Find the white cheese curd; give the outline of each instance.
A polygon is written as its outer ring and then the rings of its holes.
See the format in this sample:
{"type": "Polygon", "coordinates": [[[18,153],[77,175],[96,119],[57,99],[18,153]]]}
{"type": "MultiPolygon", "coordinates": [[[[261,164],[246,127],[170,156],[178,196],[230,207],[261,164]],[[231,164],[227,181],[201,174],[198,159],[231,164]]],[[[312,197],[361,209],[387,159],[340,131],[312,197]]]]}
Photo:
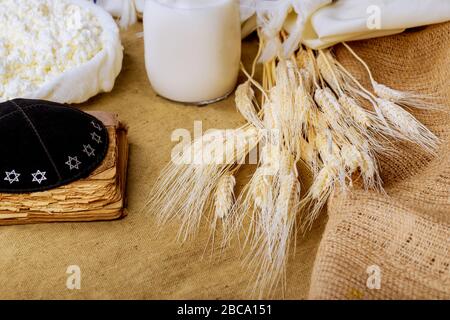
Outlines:
{"type": "Polygon", "coordinates": [[[0,0],[0,101],[21,97],[46,99],[61,102],[81,102],[101,91],[110,91],[121,67],[122,53],[117,27],[111,18],[93,5],[71,0],[0,0]]]}

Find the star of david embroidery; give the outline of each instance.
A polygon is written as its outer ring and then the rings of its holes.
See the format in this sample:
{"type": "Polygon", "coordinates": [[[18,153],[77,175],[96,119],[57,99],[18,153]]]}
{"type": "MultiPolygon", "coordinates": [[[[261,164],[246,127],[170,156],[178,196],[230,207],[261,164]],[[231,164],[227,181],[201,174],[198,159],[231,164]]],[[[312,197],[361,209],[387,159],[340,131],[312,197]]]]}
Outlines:
{"type": "Polygon", "coordinates": [[[98,129],[96,130],[102,131],[102,127],[97,123],[93,121],[91,121],[91,123],[95,129],[98,129]]]}
{"type": "Polygon", "coordinates": [[[15,182],[19,182],[20,173],[16,173],[15,170],[13,170],[10,172],[7,171],[5,172],[6,176],[4,179],[4,180],[9,182],[11,184],[15,182]]]}
{"type": "Polygon", "coordinates": [[[77,156],[73,157],[69,156],[67,162],[64,163],[69,166],[70,170],[76,169],[78,170],[81,163],[78,159],[77,156]]]}
{"type": "Polygon", "coordinates": [[[33,179],[32,182],[38,182],[38,184],[39,184],[43,183],[41,182],[47,180],[46,176],[45,178],[46,172],[42,172],[39,170],[37,170],[37,172],[32,174],[33,179]]]}
{"type": "Polygon", "coordinates": [[[84,148],[83,151],[84,152],[90,157],[93,156],[95,156],[95,149],[89,144],[87,145],[83,145],[84,148]]]}
{"type": "Polygon", "coordinates": [[[91,134],[92,140],[93,140],[98,144],[100,144],[102,141],[101,137],[95,132],[94,132],[92,133],[91,134]]]}

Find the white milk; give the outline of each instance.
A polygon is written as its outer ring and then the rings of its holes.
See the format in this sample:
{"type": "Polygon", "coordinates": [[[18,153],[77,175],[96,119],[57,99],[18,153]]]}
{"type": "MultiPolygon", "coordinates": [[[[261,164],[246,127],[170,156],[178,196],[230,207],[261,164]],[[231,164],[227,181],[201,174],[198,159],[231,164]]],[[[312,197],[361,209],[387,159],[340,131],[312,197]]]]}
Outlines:
{"type": "Polygon", "coordinates": [[[176,101],[201,104],[208,103],[226,97],[235,87],[238,75],[241,51],[240,20],[238,0],[148,0],[145,3],[144,20],[145,60],[148,76],[154,90],[161,96],[176,101]]]}

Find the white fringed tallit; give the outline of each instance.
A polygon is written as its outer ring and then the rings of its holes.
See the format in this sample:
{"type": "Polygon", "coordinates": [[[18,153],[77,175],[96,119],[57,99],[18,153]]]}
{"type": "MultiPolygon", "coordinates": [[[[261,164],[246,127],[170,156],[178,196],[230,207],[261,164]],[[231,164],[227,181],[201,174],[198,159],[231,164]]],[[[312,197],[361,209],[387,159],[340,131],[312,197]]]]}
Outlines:
{"type": "MultiPolygon", "coordinates": [[[[297,49],[300,42],[313,49],[320,49],[329,47],[339,42],[366,39],[400,33],[409,28],[443,22],[450,20],[450,1],[446,0],[339,0],[335,1],[329,0],[241,0],[241,7],[244,12],[242,19],[248,19],[253,15],[258,16],[258,21],[254,20],[253,27],[260,26],[266,41],[266,45],[261,58],[262,61],[268,61],[281,51],[285,56],[289,56],[297,49]],[[282,43],[274,37],[283,29],[289,33],[288,38],[282,43]],[[379,20],[379,24],[374,27],[379,20]]],[[[246,24],[247,33],[251,26],[246,24]]]]}
{"type": "Polygon", "coordinates": [[[96,0],[95,3],[100,6],[109,13],[113,16],[119,18],[118,24],[121,28],[125,29],[130,26],[137,22],[137,17],[135,4],[135,0],[96,0]]]}

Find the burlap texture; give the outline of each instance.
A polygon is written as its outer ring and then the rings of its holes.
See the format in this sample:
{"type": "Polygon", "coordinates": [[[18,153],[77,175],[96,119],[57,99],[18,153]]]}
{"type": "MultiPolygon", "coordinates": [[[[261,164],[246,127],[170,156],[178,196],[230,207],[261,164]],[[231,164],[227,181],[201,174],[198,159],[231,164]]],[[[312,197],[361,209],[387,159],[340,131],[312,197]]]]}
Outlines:
{"type": "MultiPolygon", "coordinates": [[[[413,111],[414,115],[425,124],[442,139],[442,144],[436,157],[428,157],[409,144],[397,144],[400,155],[396,157],[384,157],[380,159],[382,174],[388,196],[371,192],[357,191],[347,195],[335,195],[328,205],[329,219],[317,255],[313,270],[309,298],[314,299],[450,299],[450,116],[445,112],[422,112],[413,111]],[[367,267],[377,265],[381,272],[381,289],[369,289],[366,284],[368,278],[367,267]]],[[[377,81],[398,89],[428,93],[442,97],[442,103],[450,112],[450,24],[442,24],[407,32],[400,35],[360,42],[350,43],[357,53],[369,64],[377,81]]],[[[342,46],[336,49],[339,60],[362,79],[368,80],[364,71],[342,46]]]]}

